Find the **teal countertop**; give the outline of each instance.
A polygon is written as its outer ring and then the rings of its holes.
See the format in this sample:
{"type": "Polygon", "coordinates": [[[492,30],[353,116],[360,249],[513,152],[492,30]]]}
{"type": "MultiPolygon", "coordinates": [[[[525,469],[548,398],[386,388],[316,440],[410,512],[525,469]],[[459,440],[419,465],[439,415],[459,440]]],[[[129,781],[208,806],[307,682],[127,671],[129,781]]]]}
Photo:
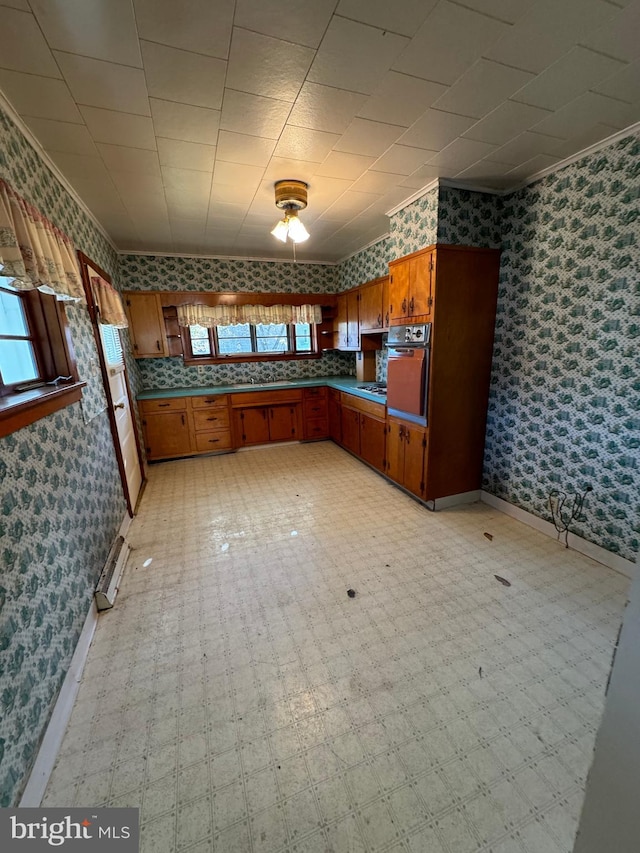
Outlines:
{"type": "Polygon", "coordinates": [[[350,393],[360,397],[384,404],[387,400],[384,395],[374,394],[357,387],[361,385],[370,385],[375,383],[359,380],[351,376],[320,376],[320,377],[285,380],[277,380],[269,382],[242,383],[195,387],[182,387],[167,389],[152,389],[143,391],[138,394],[138,400],[147,400],[163,398],[172,398],[258,391],[325,386],[350,393]]]}

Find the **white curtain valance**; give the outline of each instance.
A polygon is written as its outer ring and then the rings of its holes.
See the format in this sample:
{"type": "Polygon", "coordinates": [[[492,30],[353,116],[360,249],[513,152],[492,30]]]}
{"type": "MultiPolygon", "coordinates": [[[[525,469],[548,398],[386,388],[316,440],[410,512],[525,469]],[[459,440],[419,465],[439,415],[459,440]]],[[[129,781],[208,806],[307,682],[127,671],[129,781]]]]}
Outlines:
{"type": "Polygon", "coordinates": [[[86,301],[75,251],[69,238],[35,208],[18,195],[5,181],[0,180],[0,274],[12,279],[12,285],[18,290],[38,290],[55,295],[57,299],[68,301],[86,301]]]}
{"type": "Polygon", "coordinates": [[[119,328],[128,328],[128,322],[120,293],[108,282],[100,276],[91,276],[91,286],[94,299],[98,309],[98,321],[104,325],[109,325],[119,328]]]}
{"type": "Polygon", "coordinates": [[[320,305],[286,305],[282,304],[269,306],[263,305],[226,305],[208,306],[196,304],[178,305],[177,312],[179,326],[199,325],[204,327],[225,326],[249,323],[254,324],[278,324],[301,323],[318,324],[322,322],[322,310],[320,305]]]}

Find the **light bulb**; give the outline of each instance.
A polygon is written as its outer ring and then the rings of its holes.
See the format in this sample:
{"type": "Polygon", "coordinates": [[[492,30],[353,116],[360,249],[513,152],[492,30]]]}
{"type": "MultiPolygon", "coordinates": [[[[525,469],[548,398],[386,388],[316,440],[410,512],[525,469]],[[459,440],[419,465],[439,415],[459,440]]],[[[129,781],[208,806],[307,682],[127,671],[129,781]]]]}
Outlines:
{"type": "Polygon", "coordinates": [[[294,243],[298,243],[306,241],[310,236],[305,227],[296,214],[290,216],[288,222],[288,235],[294,243]]]}
{"type": "Polygon", "coordinates": [[[271,232],[272,235],[284,243],[286,243],[287,237],[288,236],[289,228],[286,218],[279,221],[276,225],[271,232]]]}

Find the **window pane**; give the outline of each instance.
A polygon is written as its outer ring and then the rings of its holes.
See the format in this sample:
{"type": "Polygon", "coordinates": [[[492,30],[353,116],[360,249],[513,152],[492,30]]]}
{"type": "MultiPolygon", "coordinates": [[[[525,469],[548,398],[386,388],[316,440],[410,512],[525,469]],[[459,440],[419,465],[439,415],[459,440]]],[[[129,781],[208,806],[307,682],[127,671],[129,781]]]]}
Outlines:
{"type": "Polygon", "coordinates": [[[289,346],[288,341],[286,324],[256,324],[256,330],[257,348],[259,352],[287,352],[289,346]]]}
{"type": "Polygon", "coordinates": [[[192,354],[195,356],[206,356],[212,354],[210,337],[209,336],[209,330],[205,327],[198,325],[191,325],[189,328],[191,343],[192,354]]]}
{"type": "Polygon", "coordinates": [[[9,385],[30,381],[38,378],[38,371],[33,348],[30,341],[0,340],[0,370],[4,384],[9,385]]]}
{"type": "Polygon", "coordinates": [[[227,326],[217,326],[218,344],[218,349],[221,354],[232,354],[252,352],[251,333],[249,324],[238,324],[227,326]]]}
{"type": "Polygon", "coordinates": [[[118,329],[111,325],[99,324],[99,329],[103,345],[103,348],[106,360],[109,365],[122,365],[124,362],[122,348],[118,329]]]}
{"type": "Polygon", "coordinates": [[[295,326],[295,334],[296,350],[300,352],[307,351],[311,351],[311,343],[310,324],[306,323],[297,323],[295,326]]]}
{"type": "Polygon", "coordinates": [[[200,325],[191,325],[189,327],[192,340],[193,339],[197,339],[208,338],[208,329],[200,325]]]}
{"type": "Polygon", "coordinates": [[[21,297],[17,294],[10,293],[0,290],[0,334],[4,335],[19,336],[28,336],[29,332],[21,297]]]}

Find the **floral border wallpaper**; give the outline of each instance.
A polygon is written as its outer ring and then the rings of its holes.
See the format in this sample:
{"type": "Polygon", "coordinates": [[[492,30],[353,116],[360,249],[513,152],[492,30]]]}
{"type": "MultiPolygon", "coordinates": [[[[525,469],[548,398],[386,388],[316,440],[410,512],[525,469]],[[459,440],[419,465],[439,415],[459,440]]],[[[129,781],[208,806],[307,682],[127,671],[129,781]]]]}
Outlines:
{"type": "Polygon", "coordinates": [[[640,137],[630,136],[502,199],[502,253],[499,297],[484,468],[484,489],[538,516],[550,518],[547,501],[551,489],[560,489],[572,495],[591,485],[594,490],[587,495],[582,519],[570,527],[576,534],[633,561],[640,537],[640,137]]]}
{"type": "MultiPolygon", "coordinates": [[[[126,510],[109,427],[93,335],[86,306],[79,305],[66,307],[81,378],[88,383],[81,401],[0,440],[0,679],[0,808],[15,804],[19,799],[90,606],[93,589],[126,510]]],[[[75,244],[112,275],[117,276],[117,255],[96,227],[64,189],[12,121],[0,109],[0,175],[71,237],[75,244]]]]}

